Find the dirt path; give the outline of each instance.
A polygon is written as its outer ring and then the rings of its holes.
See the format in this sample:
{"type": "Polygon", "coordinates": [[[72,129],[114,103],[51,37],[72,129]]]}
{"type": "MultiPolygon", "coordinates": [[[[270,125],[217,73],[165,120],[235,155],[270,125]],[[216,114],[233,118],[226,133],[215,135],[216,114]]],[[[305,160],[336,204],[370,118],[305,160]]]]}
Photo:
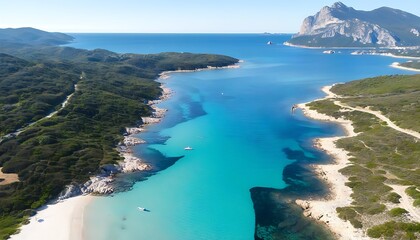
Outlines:
{"type": "Polygon", "coordinates": [[[394,192],[395,192],[401,196],[400,201],[399,207],[400,207],[408,211],[410,215],[413,219],[415,221],[420,222],[420,209],[413,206],[413,204],[414,200],[409,196],[407,194],[405,191],[408,187],[409,186],[393,185],[387,185],[390,186],[392,189],[393,187],[394,192]]]}
{"type": "MultiPolygon", "coordinates": [[[[396,130],[397,131],[410,135],[418,139],[420,139],[420,133],[417,132],[409,129],[404,129],[398,126],[394,123],[388,118],[384,116],[381,112],[377,111],[370,110],[369,108],[353,107],[344,104],[337,100],[333,103],[343,108],[352,110],[357,111],[368,113],[373,115],[385,122],[386,122],[388,126],[396,130]]],[[[330,90],[332,86],[327,86],[329,87],[324,87],[322,90],[328,95],[327,98],[341,98],[341,97],[331,92],[330,90]]]]}
{"type": "Polygon", "coordinates": [[[418,139],[420,139],[420,133],[417,132],[409,129],[404,129],[400,127],[395,124],[388,118],[383,115],[382,114],[381,112],[377,111],[370,110],[369,108],[352,107],[344,104],[338,101],[334,101],[334,105],[335,104],[343,108],[350,109],[356,111],[358,111],[368,113],[374,115],[381,120],[386,122],[388,126],[398,131],[412,136],[418,139]]]}
{"type": "Polygon", "coordinates": [[[69,101],[78,90],[78,86],[76,83],[74,86],[74,92],[67,96],[65,101],[62,103],[60,109],[58,109],[58,110],[51,113],[45,117],[39,120],[40,121],[44,119],[53,117],[55,115],[65,107],[67,106],[69,101]]]}
{"type": "MultiPolygon", "coordinates": [[[[381,120],[387,123],[387,125],[397,131],[407,134],[416,138],[420,140],[420,133],[409,129],[404,129],[398,126],[394,123],[388,118],[384,116],[381,112],[377,111],[370,110],[368,106],[368,108],[352,107],[340,102],[341,101],[335,100],[334,104],[343,108],[348,109],[354,111],[358,111],[374,115],[381,120]]],[[[420,209],[413,206],[414,201],[405,191],[408,186],[394,185],[388,185],[398,194],[401,196],[400,202],[398,206],[408,211],[413,220],[420,222],[420,209]]],[[[328,98],[339,98],[341,97],[335,94],[330,91],[331,87],[324,87],[322,91],[327,92],[328,98]]],[[[363,143],[365,147],[370,148],[363,143]]]]}
{"type": "Polygon", "coordinates": [[[14,132],[7,134],[3,136],[0,136],[0,143],[5,139],[12,138],[18,135],[28,129],[28,128],[41,121],[52,117],[55,115],[65,107],[66,107],[68,103],[78,89],[78,87],[76,83],[74,86],[75,91],[66,97],[65,101],[62,104],[61,102],[61,107],[57,110],[42,118],[37,121],[30,123],[26,126],[19,129],[14,132]]]}

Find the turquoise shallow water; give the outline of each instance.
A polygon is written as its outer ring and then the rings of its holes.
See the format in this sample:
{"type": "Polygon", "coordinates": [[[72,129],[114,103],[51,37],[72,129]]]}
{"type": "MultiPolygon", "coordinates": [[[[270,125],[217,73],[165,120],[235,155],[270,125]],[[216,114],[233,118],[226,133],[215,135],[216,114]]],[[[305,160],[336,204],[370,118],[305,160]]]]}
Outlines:
{"type": "Polygon", "coordinates": [[[149,143],[135,148],[136,153],[147,161],[165,161],[157,152],[166,157],[185,156],[169,168],[135,185],[131,191],[99,199],[89,205],[85,217],[85,234],[87,240],[129,239],[254,239],[255,216],[249,190],[254,187],[263,187],[280,189],[286,187],[283,177],[283,169],[292,162],[285,149],[293,150],[310,158],[326,158],[323,154],[314,152],[309,141],[314,137],[341,134],[340,130],[334,125],[308,120],[298,112],[292,115],[289,110],[293,104],[308,101],[321,96],[320,86],[378,75],[400,73],[404,72],[387,66],[395,59],[376,56],[352,56],[348,50],[334,55],[322,54],[322,50],[299,49],[280,45],[290,36],[254,35],[128,34],[74,34],[77,41],[72,46],[91,49],[100,48],[121,52],[152,53],[166,51],[204,52],[225,54],[244,60],[239,69],[232,69],[172,74],[164,83],[175,92],[172,98],[159,106],[169,109],[167,116],[161,123],[149,127],[147,133],[139,135],[149,143]],[[147,207],[151,212],[139,212],[137,206],[147,207]],[[266,41],[275,41],[276,45],[266,45],[266,41]],[[185,151],[185,146],[191,146],[195,150],[185,151]]]}

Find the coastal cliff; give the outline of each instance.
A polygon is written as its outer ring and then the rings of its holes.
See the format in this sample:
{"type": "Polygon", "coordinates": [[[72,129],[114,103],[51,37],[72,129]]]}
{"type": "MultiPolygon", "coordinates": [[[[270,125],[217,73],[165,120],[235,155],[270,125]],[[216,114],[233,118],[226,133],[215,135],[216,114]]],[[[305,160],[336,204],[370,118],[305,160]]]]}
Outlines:
{"type": "Polygon", "coordinates": [[[289,40],[286,44],[311,47],[401,47],[416,46],[420,45],[420,18],[412,14],[396,9],[384,7],[369,11],[356,10],[340,2],[338,2],[330,6],[325,6],[317,13],[304,19],[300,31],[289,40]]]}

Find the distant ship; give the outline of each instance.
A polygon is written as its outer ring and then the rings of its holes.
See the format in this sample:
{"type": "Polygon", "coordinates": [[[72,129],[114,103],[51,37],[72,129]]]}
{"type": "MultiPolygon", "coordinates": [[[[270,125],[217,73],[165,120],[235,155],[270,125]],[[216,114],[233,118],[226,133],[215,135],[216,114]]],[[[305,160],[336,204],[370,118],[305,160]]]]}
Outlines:
{"type": "Polygon", "coordinates": [[[188,146],[183,149],[185,150],[193,150],[193,148],[189,146],[188,146]]]}
{"type": "Polygon", "coordinates": [[[336,52],[332,50],[327,50],[322,52],[325,54],[333,54],[336,52]]]}
{"type": "Polygon", "coordinates": [[[268,41],[267,44],[268,45],[272,45],[274,43],[272,41],[268,41]]]}

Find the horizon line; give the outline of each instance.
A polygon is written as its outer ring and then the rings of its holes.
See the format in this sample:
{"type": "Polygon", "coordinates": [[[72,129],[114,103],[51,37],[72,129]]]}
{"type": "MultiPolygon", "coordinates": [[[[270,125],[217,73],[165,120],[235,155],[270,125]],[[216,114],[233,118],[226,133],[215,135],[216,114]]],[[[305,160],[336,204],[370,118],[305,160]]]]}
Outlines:
{"type": "Polygon", "coordinates": [[[159,32],[155,31],[149,32],[140,32],[130,31],[126,32],[112,31],[112,30],[108,32],[106,31],[96,31],[98,30],[89,31],[83,30],[79,32],[80,31],[58,30],[47,30],[42,28],[29,26],[25,26],[23,27],[0,27],[0,31],[2,29],[15,29],[30,28],[42,31],[53,33],[62,33],[73,34],[71,33],[82,34],[84,33],[89,34],[93,33],[104,34],[251,34],[284,35],[289,35],[298,33],[296,32],[279,32],[261,31],[241,32],[187,32],[159,32]]]}
{"type": "Polygon", "coordinates": [[[289,33],[283,32],[285,33],[279,32],[274,33],[270,32],[83,32],[63,31],[59,31],[57,32],[68,34],[239,34],[255,34],[276,35],[292,35],[297,33],[289,33]]]}

